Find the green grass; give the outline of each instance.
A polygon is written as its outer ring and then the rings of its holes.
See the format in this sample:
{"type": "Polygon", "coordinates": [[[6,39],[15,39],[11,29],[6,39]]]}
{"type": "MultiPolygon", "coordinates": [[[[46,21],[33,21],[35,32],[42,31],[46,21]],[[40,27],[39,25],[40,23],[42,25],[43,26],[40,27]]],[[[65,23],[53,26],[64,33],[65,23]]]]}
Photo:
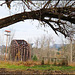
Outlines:
{"type": "Polygon", "coordinates": [[[19,66],[11,65],[7,65],[6,68],[11,69],[15,69],[13,70],[19,69],[26,70],[28,67],[21,65],[23,66],[19,66]]]}
{"type": "Polygon", "coordinates": [[[30,66],[31,69],[42,70],[46,70],[50,69],[51,70],[75,70],[75,67],[69,66],[59,66],[47,65],[39,65],[31,67],[30,66]]]}
{"type": "Polygon", "coordinates": [[[22,69],[20,70],[25,70],[29,67],[26,66],[20,65],[13,65],[7,64],[3,65],[5,64],[1,65],[0,63],[0,68],[4,68],[11,69],[17,70],[15,69],[19,70],[22,69]]]}
{"type": "Polygon", "coordinates": [[[74,67],[70,66],[60,66],[48,65],[36,65],[31,67],[22,65],[15,65],[7,63],[0,63],[0,68],[12,69],[17,70],[24,70],[28,69],[41,70],[46,70],[51,69],[49,70],[54,70],[67,71],[75,71],[75,65],[74,67]]]}

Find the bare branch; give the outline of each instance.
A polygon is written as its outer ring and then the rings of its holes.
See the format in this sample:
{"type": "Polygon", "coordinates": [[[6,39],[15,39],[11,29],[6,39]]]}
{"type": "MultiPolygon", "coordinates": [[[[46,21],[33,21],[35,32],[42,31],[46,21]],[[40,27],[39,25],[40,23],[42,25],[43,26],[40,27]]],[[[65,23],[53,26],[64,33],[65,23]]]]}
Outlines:
{"type": "Polygon", "coordinates": [[[44,5],[43,9],[44,8],[48,5],[50,4],[51,0],[50,0],[44,5]]]}
{"type": "Polygon", "coordinates": [[[57,35],[56,29],[53,27],[54,26],[50,24],[48,20],[44,20],[44,22],[48,24],[54,31],[57,35]]]}
{"type": "MultiPolygon", "coordinates": [[[[60,5],[60,0],[57,1],[54,5],[53,7],[53,3],[51,6],[51,2],[53,2],[51,0],[45,1],[47,2],[43,5],[44,6],[40,8],[33,11],[33,9],[31,9],[32,5],[35,7],[35,5],[31,0],[27,0],[27,3],[26,0],[21,0],[22,2],[23,3],[24,3],[27,8],[31,10],[32,11],[28,12],[25,11],[11,16],[0,19],[0,28],[2,28],[18,22],[28,19],[34,19],[38,20],[47,24],[53,29],[56,34],[57,34],[57,31],[61,33],[65,36],[69,36],[70,34],[70,30],[72,33],[72,28],[73,30],[74,31],[73,27],[75,26],[72,27],[71,26],[67,24],[67,22],[70,23],[75,24],[75,6],[74,8],[75,3],[75,2],[74,2],[70,4],[68,4],[72,1],[70,0],[64,5],[66,6],[57,6],[60,5]],[[47,17],[49,19],[44,19],[47,17]],[[55,19],[57,20],[52,20],[55,19]],[[51,24],[52,23],[54,24],[51,24]]],[[[9,8],[11,2],[9,2],[5,1],[7,2],[0,4],[2,5],[6,3],[9,8]]]]}
{"type": "Polygon", "coordinates": [[[65,7],[67,7],[67,5],[72,1],[70,0],[65,4],[65,7]]]}
{"type": "Polygon", "coordinates": [[[58,2],[53,6],[57,7],[58,3],[59,5],[60,0],[58,0],[58,2]]]}

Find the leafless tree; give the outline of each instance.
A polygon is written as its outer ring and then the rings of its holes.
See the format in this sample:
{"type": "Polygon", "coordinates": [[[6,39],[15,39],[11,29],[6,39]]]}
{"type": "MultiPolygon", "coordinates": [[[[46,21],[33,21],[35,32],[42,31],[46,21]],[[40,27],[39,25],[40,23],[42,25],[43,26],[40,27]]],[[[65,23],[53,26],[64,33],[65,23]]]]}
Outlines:
{"type": "Polygon", "coordinates": [[[43,36],[37,39],[35,43],[35,47],[37,48],[33,48],[33,54],[37,56],[38,58],[42,59],[42,57],[54,57],[55,55],[55,53],[53,49],[52,51],[50,47],[52,42],[53,43],[54,43],[53,38],[51,36],[47,36],[43,35],[43,36]]]}
{"type": "Polygon", "coordinates": [[[72,61],[75,62],[75,39],[73,44],[72,51],[72,61]]]}
{"type": "Polygon", "coordinates": [[[75,61],[75,54],[74,56],[75,52],[75,43],[73,39],[71,41],[69,38],[67,39],[68,43],[65,44],[63,40],[62,52],[62,56],[67,58],[69,63],[73,63],[71,62],[75,61]]]}
{"type": "MultiPolygon", "coordinates": [[[[59,34],[56,32],[58,32],[62,33],[65,37],[70,36],[73,31],[73,34],[75,34],[75,1],[71,0],[63,0],[65,1],[60,0],[54,1],[55,0],[50,0],[40,1],[38,4],[36,0],[35,1],[29,0],[22,0],[20,1],[23,5],[23,7],[25,7],[23,12],[15,14],[11,16],[10,16],[0,19],[0,28],[2,28],[18,22],[23,21],[27,19],[35,19],[42,22],[45,27],[47,25],[51,27],[56,34],[59,34]],[[25,10],[27,9],[31,11],[29,11],[25,10]],[[64,3],[64,4],[62,3],[63,1],[64,3]],[[40,2],[41,4],[41,5],[39,4],[40,2]]],[[[2,5],[7,4],[8,8],[11,8],[10,5],[13,1],[14,3],[14,0],[5,0],[5,2],[0,4],[0,6],[4,6],[2,5]]]]}

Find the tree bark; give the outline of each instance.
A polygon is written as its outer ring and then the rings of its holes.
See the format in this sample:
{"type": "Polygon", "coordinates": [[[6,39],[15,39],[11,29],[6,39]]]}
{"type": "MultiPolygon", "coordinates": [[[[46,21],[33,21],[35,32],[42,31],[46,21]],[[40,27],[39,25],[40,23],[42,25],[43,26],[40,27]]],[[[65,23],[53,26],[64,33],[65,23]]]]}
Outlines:
{"type": "MultiPolygon", "coordinates": [[[[44,17],[56,18],[59,19],[59,15],[59,13],[53,13],[52,14],[51,9],[42,9],[40,10],[28,12],[24,12],[13,15],[5,18],[0,19],[0,28],[2,28],[10,25],[24,20],[29,19],[35,19],[39,20],[44,21],[44,17]],[[41,15],[41,20],[40,18],[41,15]]],[[[68,21],[75,24],[75,17],[73,18],[69,16],[67,16],[67,17],[61,14],[60,16],[62,16],[60,19],[63,20],[68,21]]],[[[74,11],[75,9],[74,8],[70,10],[74,11]]],[[[60,9],[59,7],[57,11],[61,10],[60,9]]],[[[63,11],[62,10],[62,12],[63,12],[63,11]]],[[[74,16],[75,16],[75,15],[74,14],[74,16]]]]}
{"type": "MultiPolygon", "coordinates": [[[[50,24],[51,20],[50,19],[53,18],[58,19],[65,21],[71,22],[71,23],[75,24],[75,13],[73,14],[72,12],[71,14],[66,12],[68,11],[74,12],[75,10],[75,8],[69,9],[69,10],[65,7],[66,8],[55,8],[53,11],[53,8],[51,8],[47,9],[49,8],[45,9],[46,8],[34,11],[26,12],[22,12],[8,17],[0,19],[0,28],[2,28],[10,25],[18,22],[23,21],[27,19],[34,19],[47,23],[55,32],[56,34],[56,31],[58,31],[65,35],[66,37],[66,34],[62,31],[64,30],[60,31],[61,29],[61,28],[57,28],[60,30],[55,30],[57,29],[55,28],[50,24]],[[46,20],[45,17],[48,17],[49,19],[49,20],[46,20]],[[67,16],[65,16],[66,14],[67,16]],[[65,11],[64,12],[64,10],[65,10],[65,11]],[[65,15],[64,14],[65,12],[65,15]],[[68,15],[68,14],[69,14],[70,15],[68,15]],[[61,18],[59,18],[59,17],[60,17],[61,18]]],[[[57,22],[53,21],[58,24],[59,27],[60,27],[58,22],[57,22]]],[[[65,30],[66,30],[66,29],[65,28],[65,30]]]]}

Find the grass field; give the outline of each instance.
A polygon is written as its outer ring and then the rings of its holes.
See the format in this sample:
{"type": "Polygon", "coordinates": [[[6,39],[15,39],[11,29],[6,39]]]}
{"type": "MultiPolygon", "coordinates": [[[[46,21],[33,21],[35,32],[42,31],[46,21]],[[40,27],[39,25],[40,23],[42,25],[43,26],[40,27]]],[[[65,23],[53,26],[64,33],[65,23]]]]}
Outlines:
{"type": "Polygon", "coordinates": [[[0,68],[3,68],[15,70],[25,70],[29,69],[38,70],[54,70],[67,71],[75,71],[75,66],[61,66],[47,65],[41,65],[37,62],[31,62],[33,61],[29,62],[10,62],[0,61],[0,68]],[[35,65],[32,65],[33,64],[35,65]]]}

